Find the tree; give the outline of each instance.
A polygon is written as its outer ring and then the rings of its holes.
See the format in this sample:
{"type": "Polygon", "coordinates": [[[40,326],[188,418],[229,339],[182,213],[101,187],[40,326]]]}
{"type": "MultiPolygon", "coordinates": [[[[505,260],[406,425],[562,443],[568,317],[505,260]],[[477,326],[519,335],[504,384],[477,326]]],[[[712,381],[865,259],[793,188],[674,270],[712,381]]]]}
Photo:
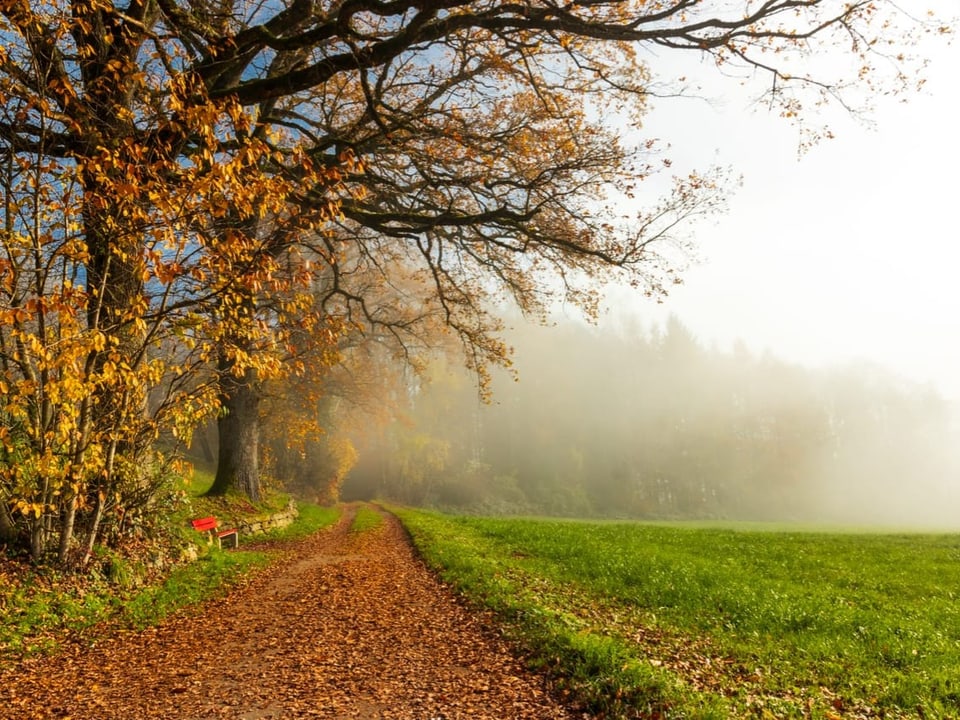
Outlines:
{"type": "Polygon", "coordinates": [[[333,354],[318,357],[315,339],[310,331],[297,332],[293,338],[296,362],[303,364],[303,370],[265,382],[263,414],[269,464],[275,478],[322,499],[331,500],[338,498],[340,485],[358,457],[351,436],[370,434],[357,430],[378,431],[406,412],[406,405],[421,383],[428,358],[443,350],[454,354],[442,320],[422,305],[418,281],[406,274],[402,265],[392,265],[389,278],[363,254],[341,252],[335,270],[315,277],[314,300],[328,322],[336,322],[340,328],[333,354]],[[345,278],[349,279],[350,297],[343,296],[345,278]]]}
{"type": "Polygon", "coordinates": [[[337,337],[342,330],[341,320],[320,307],[313,285],[316,279],[315,258],[304,254],[300,234],[312,234],[330,216],[330,205],[307,201],[304,191],[325,195],[339,174],[322,166],[314,173],[308,158],[294,156],[298,168],[293,182],[288,168],[267,161],[271,168],[253,167],[255,194],[250,198],[248,182],[244,193],[230,199],[230,222],[225,227],[213,217],[212,235],[224,234],[226,253],[222,257],[219,239],[212,250],[213,266],[225,287],[203,306],[207,341],[214,349],[218,386],[218,434],[220,445],[216,475],[210,494],[222,494],[236,487],[254,501],[260,498],[259,456],[261,387],[266,380],[307,373],[321,373],[336,360],[337,337]],[[247,250],[238,255],[231,234],[242,237],[247,250]]]}
{"type": "MultiPolygon", "coordinates": [[[[763,49],[801,51],[803,43],[836,29],[857,38],[876,9],[865,4],[830,10],[830,3],[760,3],[744,17],[691,16],[690,3],[680,2],[652,11],[645,4],[605,3],[560,8],[536,4],[479,9],[468,2],[418,9],[405,4],[369,7],[347,4],[338,10],[341,25],[334,29],[331,14],[311,30],[329,43],[315,49],[317,61],[299,64],[280,91],[278,76],[240,84],[239,97],[274,97],[273,116],[259,117],[311,138],[314,157],[330,159],[348,147],[364,169],[345,178],[339,231],[323,236],[322,256],[332,261],[333,293],[374,324],[381,312],[337,265],[346,248],[367,258],[389,284],[392,265],[418,266],[425,282],[424,296],[461,338],[470,364],[485,382],[486,365],[504,362],[507,348],[497,338],[499,323],[489,312],[489,298],[502,292],[527,312],[541,315],[555,294],[592,313],[597,297],[597,283],[618,271],[651,294],[663,293],[675,278],[674,269],[658,252],[658,243],[688,217],[717,208],[722,180],[693,176],[681,180],[663,204],[635,218],[619,217],[614,206],[599,203],[616,179],[631,194],[654,170],[653,143],[641,155],[621,146],[613,130],[590,118],[601,111],[639,118],[646,109],[653,82],[631,43],[649,42],[711,54],[719,65],[737,62],[772,73],[771,97],[788,117],[799,116],[801,99],[794,86],[816,89],[821,98],[839,95],[840,85],[797,74],[765,62],[763,49]],[[795,25],[775,25],[796,9],[795,25]],[[308,96],[291,91],[316,83],[308,96]]],[[[285,39],[265,43],[278,52],[303,50],[309,43],[296,27],[285,39]]],[[[865,60],[872,51],[867,43],[857,50],[865,60]]],[[[250,35],[249,53],[260,47],[250,35]]],[[[230,61],[246,68],[239,53],[230,61]]]]}
{"type": "MultiPolygon", "coordinates": [[[[23,268],[21,248],[66,259],[66,272],[26,293],[12,286],[3,309],[7,326],[22,325],[10,338],[8,386],[43,418],[71,437],[55,451],[22,430],[19,400],[9,402],[7,477],[7,503],[24,518],[33,513],[40,527],[35,555],[57,534],[66,560],[76,509],[88,514],[90,543],[109,507],[118,487],[142,487],[142,458],[159,430],[156,407],[172,412],[175,401],[150,405],[151,390],[179,371],[157,353],[164,342],[200,342],[197,359],[218,363],[230,398],[230,381],[277,366],[278,355],[258,365],[243,344],[260,325],[259,299],[291,291],[276,272],[304,241],[337,279],[336,294],[359,310],[376,314],[336,268],[346,248],[364,255],[387,276],[395,257],[418,263],[423,295],[463,340],[470,364],[478,370],[507,356],[488,299],[508,295],[530,312],[540,312],[555,290],[590,312],[598,282],[618,275],[655,294],[670,285],[674,270],[655,250],[683,219],[717,206],[718,180],[696,176],[679,179],[672,195],[637,218],[621,218],[612,194],[606,208],[600,200],[612,186],[634,193],[659,164],[650,144],[639,155],[619,146],[602,118],[613,113],[637,122],[658,87],[638,52],[643,46],[685,50],[770,73],[770,97],[787,117],[803,116],[806,99],[843,98],[844,78],[804,74],[805,59],[827,45],[851,49],[847,79],[871,89],[885,77],[898,89],[916,76],[902,70],[896,46],[911,40],[889,23],[894,3],[821,0],[767,0],[732,6],[722,2],[479,3],[348,0],[329,6],[309,0],[257,3],[246,0],[48,0],[1,0],[0,5],[0,153],[8,168],[43,168],[46,198],[25,214],[6,205],[10,266],[23,268]],[[84,408],[84,421],[45,412],[46,398],[30,372],[66,371],[75,394],[60,406],[84,408]],[[74,324],[75,345],[54,340],[39,317],[51,309],[74,324]],[[28,477],[14,470],[23,451],[44,465],[28,477]],[[340,204],[345,232],[319,232],[318,221],[333,218],[340,204]],[[32,493],[52,473],[66,494],[32,493]],[[287,224],[279,248],[266,241],[263,230],[287,224]],[[343,150],[351,150],[360,164],[342,169],[343,150]],[[228,341],[209,355],[206,337],[228,341]],[[318,211],[309,222],[299,223],[303,207],[318,211]]],[[[204,387],[189,417],[217,408],[216,393],[204,382],[169,387],[204,387]]]]}
{"type": "MultiPolygon", "coordinates": [[[[232,210],[236,223],[283,206],[289,194],[273,176],[251,176],[270,147],[252,134],[241,107],[229,101],[210,102],[179,69],[177,40],[164,43],[150,28],[162,19],[155,4],[132,4],[125,13],[111,6],[76,1],[33,8],[27,3],[6,3],[0,9],[5,50],[0,60],[4,113],[0,136],[5,178],[3,265],[10,271],[3,302],[4,430],[3,497],[14,514],[5,525],[26,531],[32,556],[38,560],[55,541],[62,564],[88,557],[106,519],[120,533],[153,498],[163,473],[150,447],[165,425],[189,434],[189,426],[216,407],[206,382],[180,382],[185,370],[209,362],[209,346],[199,346],[196,365],[181,350],[212,334],[198,331],[197,308],[212,302],[230,308],[243,282],[270,282],[277,257],[259,252],[255,239],[241,232],[209,234],[209,225],[223,226],[232,210]],[[77,513],[83,518],[82,554],[73,553],[77,513]],[[163,357],[172,349],[177,363],[163,357]]],[[[216,327],[220,334],[242,325],[231,315],[216,327]]],[[[331,173],[323,167],[318,175],[300,174],[326,183],[331,173]]]]}

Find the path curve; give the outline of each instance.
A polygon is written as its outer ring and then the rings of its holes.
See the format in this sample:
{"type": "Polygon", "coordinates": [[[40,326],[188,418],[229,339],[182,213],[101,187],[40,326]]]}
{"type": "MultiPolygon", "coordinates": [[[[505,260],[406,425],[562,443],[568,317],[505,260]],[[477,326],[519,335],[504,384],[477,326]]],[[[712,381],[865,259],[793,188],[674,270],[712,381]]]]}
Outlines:
{"type": "Polygon", "coordinates": [[[291,556],[220,599],[146,631],[121,633],[91,647],[70,647],[59,655],[29,659],[0,675],[0,718],[71,718],[78,720],[153,718],[252,720],[290,718],[382,720],[567,720],[586,717],[554,701],[541,678],[526,671],[486,615],[468,610],[418,561],[399,522],[390,514],[380,529],[350,533],[351,509],[337,525],[297,544],[291,556]]]}

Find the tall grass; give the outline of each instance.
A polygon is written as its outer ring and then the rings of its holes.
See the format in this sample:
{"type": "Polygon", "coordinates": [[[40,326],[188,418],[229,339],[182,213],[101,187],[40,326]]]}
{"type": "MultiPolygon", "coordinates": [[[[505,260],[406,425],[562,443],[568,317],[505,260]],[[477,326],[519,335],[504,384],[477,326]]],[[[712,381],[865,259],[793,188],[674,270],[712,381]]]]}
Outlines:
{"type": "Polygon", "coordinates": [[[616,523],[460,518],[402,510],[401,517],[426,558],[469,595],[498,609],[542,658],[559,666],[557,647],[605,643],[607,660],[599,665],[577,650],[562,669],[576,686],[586,684],[579,676],[592,673],[595,687],[585,686],[592,703],[628,715],[642,705],[669,717],[758,716],[779,717],[960,717],[960,537],[954,535],[818,533],[616,523]],[[623,675],[644,668],[640,681],[623,675]]]}

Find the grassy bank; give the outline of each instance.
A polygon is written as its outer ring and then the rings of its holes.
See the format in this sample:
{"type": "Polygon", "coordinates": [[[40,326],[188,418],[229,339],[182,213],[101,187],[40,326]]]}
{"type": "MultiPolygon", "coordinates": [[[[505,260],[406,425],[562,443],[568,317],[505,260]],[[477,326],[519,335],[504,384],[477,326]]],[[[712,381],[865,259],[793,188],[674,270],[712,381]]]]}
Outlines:
{"type": "Polygon", "coordinates": [[[286,507],[288,497],[274,494],[257,507],[238,497],[214,498],[200,497],[213,479],[198,473],[188,488],[188,502],[171,517],[169,532],[160,545],[165,560],[161,567],[148,556],[129,556],[100,550],[85,574],[63,574],[52,568],[33,568],[13,561],[0,562],[0,665],[12,662],[27,654],[52,651],[66,640],[87,640],[119,628],[140,628],[155,624],[171,613],[221,592],[243,576],[269,563],[275,555],[268,551],[243,549],[250,541],[293,541],[330,525],[339,518],[339,510],[299,502],[299,514],[291,526],[253,537],[242,537],[240,550],[220,550],[205,543],[203,536],[188,527],[188,518],[214,514],[227,524],[247,514],[261,515],[286,507]]]}
{"type": "Polygon", "coordinates": [[[534,653],[537,662],[566,677],[566,685],[598,709],[624,716],[825,718],[852,717],[957,718],[960,714],[960,539],[957,535],[814,533],[616,523],[458,518],[406,510],[398,512],[424,556],[469,597],[495,608],[534,653]]]}

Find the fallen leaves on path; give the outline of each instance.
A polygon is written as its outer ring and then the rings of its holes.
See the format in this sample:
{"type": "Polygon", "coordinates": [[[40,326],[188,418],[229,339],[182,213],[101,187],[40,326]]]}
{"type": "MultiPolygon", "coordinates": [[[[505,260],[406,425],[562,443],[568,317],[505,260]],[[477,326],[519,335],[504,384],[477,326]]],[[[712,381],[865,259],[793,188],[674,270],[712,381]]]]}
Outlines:
{"type": "Polygon", "coordinates": [[[71,718],[83,720],[146,718],[243,719],[314,718],[376,720],[565,720],[583,716],[553,700],[542,678],[526,672],[487,616],[467,610],[414,556],[401,526],[391,515],[378,530],[349,533],[349,512],[338,526],[302,542],[291,557],[221,599],[206,604],[194,614],[174,619],[157,628],[114,635],[92,647],[69,646],[58,656],[31,658],[0,675],[0,718],[71,718]]]}

